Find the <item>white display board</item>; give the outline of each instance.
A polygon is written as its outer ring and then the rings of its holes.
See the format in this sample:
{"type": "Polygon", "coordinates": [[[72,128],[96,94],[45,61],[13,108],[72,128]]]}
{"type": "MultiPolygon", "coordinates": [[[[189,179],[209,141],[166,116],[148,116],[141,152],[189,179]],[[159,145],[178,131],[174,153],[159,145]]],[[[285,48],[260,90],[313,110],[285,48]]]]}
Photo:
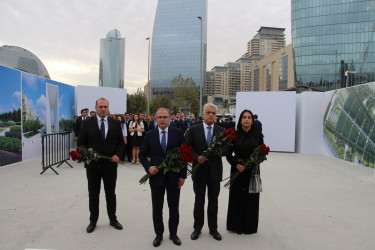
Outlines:
{"type": "Polygon", "coordinates": [[[323,138],[323,120],[325,108],[325,92],[311,92],[307,91],[297,95],[297,106],[296,138],[296,152],[303,154],[308,154],[312,155],[317,154],[323,155],[327,154],[325,148],[323,147],[324,143],[323,138]]]}
{"type": "Polygon", "coordinates": [[[296,92],[292,91],[287,91],[283,92],[238,92],[236,98],[236,118],[237,120],[244,109],[248,109],[258,116],[259,120],[262,124],[265,144],[270,147],[271,151],[288,152],[295,152],[295,136],[296,114],[296,92]]]}
{"type": "Polygon", "coordinates": [[[97,99],[104,97],[109,101],[109,110],[111,114],[117,113],[122,114],[126,112],[127,102],[127,91],[128,90],[124,89],[104,87],[84,86],[80,85],[76,87],[76,113],[79,117],[81,109],[87,108],[91,111],[95,111],[95,103],[97,99]]]}

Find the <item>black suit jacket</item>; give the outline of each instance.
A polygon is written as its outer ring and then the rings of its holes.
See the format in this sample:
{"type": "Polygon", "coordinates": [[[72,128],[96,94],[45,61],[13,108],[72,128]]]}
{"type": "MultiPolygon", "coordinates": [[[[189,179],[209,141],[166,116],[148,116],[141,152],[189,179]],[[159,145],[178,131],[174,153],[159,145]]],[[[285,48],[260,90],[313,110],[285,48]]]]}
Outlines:
{"type": "MultiPolygon", "coordinates": [[[[221,181],[223,173],[222,156],[209,156],[208,159],[204,164],[200,166],[193,180],[196,181],[206,181],[210,179],[215,182],[221,181]]],[[[204,130],[203,123],[190,127],[187,137],[187,145],[192,146],[194,151],[193,155],[197,158],[201,155],[208,149],[205,135],[204,130]]],[[[215,125],[214,124],[213,132],[213,136],[220,134],[225,128],[215,125]]],[[[197,161],[192,164],[197,164],[197,161]]]]}
{"type": "Polygon", "coordinates": [[[157,127],[157,124],[155,125],[156,122],[153,120],[149,122],[149,130],[151,130],[157,127]]]}
{"type": "MultiPolygon", "coordinates": [[[[157,166],[161,164],[165,157],[165,155],[160,144],[159,129],[154,129],[147,132],[145,136],[142,144],[140,149],[139,158],[146,172],[149,173],[148,170],[151,166],[157,166]],[[150,161],[146,158],[149,154],[150,161]]],[[[167,150],[180,147],[183,142],[185,142],[182,130],[169,126],[168,131],[167,150]]],[[[164,171],[159,171],[159,173],[155,175],[150,177],[149,181],[151,186],[161,186],[164,182],[165,176],[164,171]]],[[[169,181],[178,183],[178,178],[186,178],[187,173],[187,169],[183,168],[179,174],[172,172],[167,172],[169,181]]]]}
{"type": "MultiPolygon", "coordinates": [[[[86,148],[92,148],[101,154],[112,157],[113,155],[117,155],[120,158],[125,145],[124,142],[120,121],[111,117],[107,116],[108,122],[108,130],[107,135],[105,141],[103,138],[98,125],[97,116],[88,118],[83,122],[80,131],[78,141],[78,146],[83,146],[86,148]]],[[[112,162],[108,160],[102,159],[98,161],[92,161],[87,167],[85,163],[85,167],[95,168],[99,168],[101,165],[105,164],[106,167],[117,167],[117,163],[112,162]]]]}
{"type": "MultiPolygon", "coordinates": [[[[79,135],[80,129],[82,125],[82,116],[79,116],[76,121],[74,125],[74,129],[75,137],[78,137],[79,135]]],[[[88,119],[88,117],[85,118],[88,119]]]]}

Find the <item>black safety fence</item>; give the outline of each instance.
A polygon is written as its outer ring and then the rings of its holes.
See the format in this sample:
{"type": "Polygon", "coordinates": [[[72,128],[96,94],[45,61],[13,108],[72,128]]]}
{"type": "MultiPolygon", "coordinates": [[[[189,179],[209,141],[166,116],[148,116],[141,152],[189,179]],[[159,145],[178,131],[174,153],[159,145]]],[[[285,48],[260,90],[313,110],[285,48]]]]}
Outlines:
{"type": "Polygon", "coordinates": [[[63,133],[44,134],[42,140],[42,167],[43,171],[39,174],[43,174],[46,170],[50,169],[54,171],[58,176],[58,172],[51,166],[57,165],[57,168],[61,166],[64,162],[68,164],[72,169],[74,167],[68,162],[67,162],[70,158],[70,147],[71,143],[70,138],[70,132],[61,132],[63,133]]]}

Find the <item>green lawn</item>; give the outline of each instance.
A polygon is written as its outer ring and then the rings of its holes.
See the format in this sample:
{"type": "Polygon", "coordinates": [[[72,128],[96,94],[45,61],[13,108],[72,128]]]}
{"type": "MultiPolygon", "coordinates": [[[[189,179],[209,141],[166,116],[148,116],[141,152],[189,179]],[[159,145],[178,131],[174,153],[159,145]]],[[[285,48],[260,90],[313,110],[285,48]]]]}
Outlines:
{"type": "Polygon", "coordinates": [[[0,133],[4,131],[6,129],[0,128],[0,133]]]}

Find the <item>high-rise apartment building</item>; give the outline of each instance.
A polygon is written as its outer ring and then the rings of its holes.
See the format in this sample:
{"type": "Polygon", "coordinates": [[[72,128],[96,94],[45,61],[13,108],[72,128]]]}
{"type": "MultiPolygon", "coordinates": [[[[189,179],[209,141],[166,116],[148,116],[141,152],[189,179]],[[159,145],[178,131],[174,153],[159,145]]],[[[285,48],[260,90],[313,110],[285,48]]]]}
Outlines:
{"type": "Polygon", "coordinates": [[[258,32],[248,43],[248,48],[247,53],[243,56],[250,58],[253,62],[261,59],[272,54],[286,45],[285,34],[284,35],[285,28],[267,27],[262,26],[258,31],[258,32]]]}
{"type": "Polygon", "coordinates": [[[292,34],[294,57],[296,85],[309,86],[325,90],[329,90],[357,84],[375,81],[375,0],[360,0],[356,1],[346,0],[325,1],[319,0],[301,1],[303,0],[291,0],[292,20],[292,34]]]}
{"type": "Polygon", "coordinates": [[[206,20],[207,14],[207,0],[160,0],[158,1],[153,30],[152,41],[151,64],[151,75],[152,99],[159,95],[172,95],[171,88],[171,81],[180,75],[184,78],[191,77],[195,82],[197,86],[200,86],[201,78],[201,63],[202,65],[202,75],[205,76],[206,62],[206,54],[207,24],[206,20]]]}
{"type": "Polygon", "coordinates": [[[121,38],[119,30],[115,29],[108,32],[106,38],[101,39],[100,44],[100,54],[99,77],[99,86],[105,87],[122,88],[124,87],[124,80],[125,42],[125,38],[121,38]]]}
{"type": "Polygon", "coordinates": [[[229,62],[222,66],[216,66],[210,71],[206,73],[206,84],[204,90],[204,96],[210,96],[219,95],[235,97],[237,92],[242,91],[249,91],[250,87],[250,79],[251,75],[250,68],[250,58],[241,58],[234,62],[229,62]]]}

